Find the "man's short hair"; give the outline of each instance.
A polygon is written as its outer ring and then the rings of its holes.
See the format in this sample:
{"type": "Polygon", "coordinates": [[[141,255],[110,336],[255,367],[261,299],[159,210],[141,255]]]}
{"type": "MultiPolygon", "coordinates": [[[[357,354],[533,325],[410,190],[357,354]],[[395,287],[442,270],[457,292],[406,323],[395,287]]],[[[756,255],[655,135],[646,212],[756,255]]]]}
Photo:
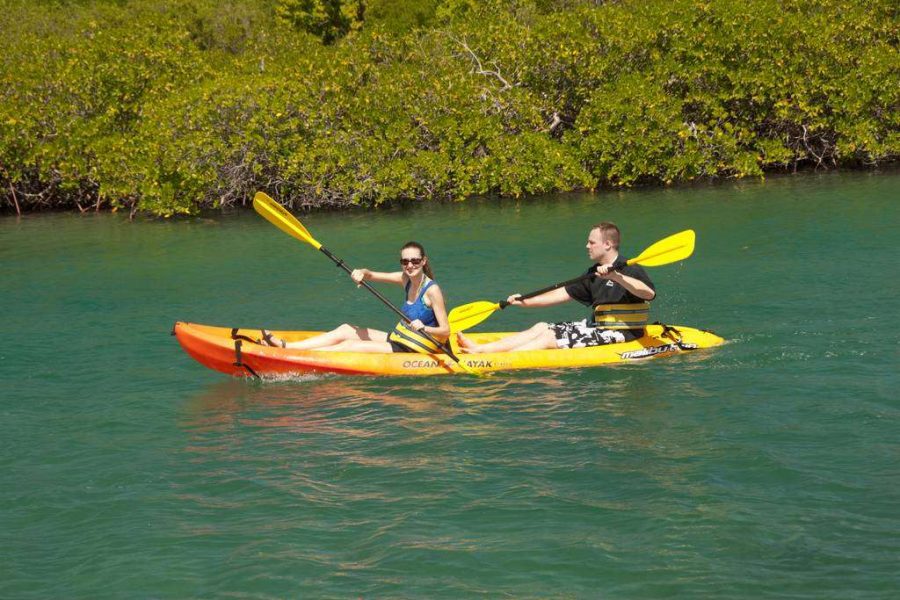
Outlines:
{"type": "Polygon", "coordinates": [[[603,240],[608,240],[616,250],[619,248],[620,240],[620,230],[613,222],[601,222],[600,223],[593,225],[591,229],[599,229],[603,240]]]}

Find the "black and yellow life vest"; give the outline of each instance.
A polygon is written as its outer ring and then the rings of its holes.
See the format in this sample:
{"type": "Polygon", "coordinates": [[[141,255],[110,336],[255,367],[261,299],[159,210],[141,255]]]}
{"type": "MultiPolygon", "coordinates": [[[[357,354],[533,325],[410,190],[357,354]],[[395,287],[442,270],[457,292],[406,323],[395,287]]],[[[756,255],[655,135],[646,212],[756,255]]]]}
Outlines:
{"type": "Polygon", "coordinates": [[[421,353],[437,353],[444,352],[436,344],[424,336],[400,322],[395,327],[389,334],[388,339],[412,350],[421,353]]]}
{"type": "Polygon", "coordinates": [[[594,325],[599,328],[615,330],[643,328],[649,322],[650,302],[641,303],[613,304],[601,304],[594,307],[594,325]]]}

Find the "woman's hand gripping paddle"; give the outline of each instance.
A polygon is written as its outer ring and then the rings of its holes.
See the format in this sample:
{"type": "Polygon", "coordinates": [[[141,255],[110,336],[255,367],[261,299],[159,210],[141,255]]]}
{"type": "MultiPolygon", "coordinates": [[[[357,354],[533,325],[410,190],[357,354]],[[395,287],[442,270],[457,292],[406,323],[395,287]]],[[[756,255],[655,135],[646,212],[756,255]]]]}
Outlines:
{"type": "MultiPolygon", "coordinates": [[[[695,232],[691,230],[685,230],[667,237],[653,244],[636,257],[628,260],[626,264],[631,265],[637,264],[648,267],[665,265],[688,258],[693,252],[695,244],[695,232]]],[[[464,331],[484,321],[497,310],[501,310],[510,304],[504,300],[499,302],[479,301],[459,306],[451,310],[448,317],[450,327],[452,333],[464,331]]],[[[579,277],[558,283],[518,297],[521,299],[528,299],[565,286],[580,282],[595,275],[591,273],[579,277]]]]}
{"type": "MultiPolygon", "coordinates": [[[[323,253],[337,265],[349,274],[352,272],[345,262],[334,255],[311,235],[300,221],[264,192],[257,192],[253,201],[254,208],[261,216],[287,234],[312,246],[323,253]]],[[[475,375],[482,375],[481,373],[465,364],[453,353],[448,344],[441,343],[425,332],[421,330],[417,332],[431,341],[439,347],[467,373],[475,375]]],[[[405,323],[410,324],[408,317],[379,292],[363,280],[360,284],[373,294],[383,303],[401,317],[405,323]]]]}

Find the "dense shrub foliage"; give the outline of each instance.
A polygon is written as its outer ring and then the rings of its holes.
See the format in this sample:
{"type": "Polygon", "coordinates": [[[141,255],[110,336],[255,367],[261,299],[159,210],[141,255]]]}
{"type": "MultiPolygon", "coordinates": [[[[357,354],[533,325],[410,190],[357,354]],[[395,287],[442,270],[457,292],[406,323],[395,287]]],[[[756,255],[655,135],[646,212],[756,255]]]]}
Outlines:
{"type": "Polygon", "coordinates": [[[0,182],[5,210],[117,208],[167,215],[247,202],[255,189],[265,189],[296,207],[376,205],[385,201],[464,197],[475,194],[515,195],[649,182],[679,182],[696,178],[760,176],[764,170],[874,164],[900,156],[900,60],[896,0],[627,0],[606,3],[586,0],[300,0],[54,1],[0,0],[0,182]]]}

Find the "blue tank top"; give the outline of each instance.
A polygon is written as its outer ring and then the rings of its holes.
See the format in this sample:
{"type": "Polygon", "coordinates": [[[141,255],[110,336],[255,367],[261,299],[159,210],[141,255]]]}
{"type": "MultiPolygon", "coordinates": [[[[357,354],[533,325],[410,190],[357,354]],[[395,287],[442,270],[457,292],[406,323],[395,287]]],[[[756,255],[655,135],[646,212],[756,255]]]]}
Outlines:
{"type": "MultiPolygon", "coordinates": [[[[422,286],[417,297],[413,302],[404,301],[401,311],[412,321],[418,319],[426,326],[436,327],[438,324],[434,311],[424,303],[424,296],[427,291],[435,282],[432,280],[428,280],[422,286]]],[[[408,281],[405,287],[406,297],[408,297],[408,292],[412,281],[408,281]]]]}

